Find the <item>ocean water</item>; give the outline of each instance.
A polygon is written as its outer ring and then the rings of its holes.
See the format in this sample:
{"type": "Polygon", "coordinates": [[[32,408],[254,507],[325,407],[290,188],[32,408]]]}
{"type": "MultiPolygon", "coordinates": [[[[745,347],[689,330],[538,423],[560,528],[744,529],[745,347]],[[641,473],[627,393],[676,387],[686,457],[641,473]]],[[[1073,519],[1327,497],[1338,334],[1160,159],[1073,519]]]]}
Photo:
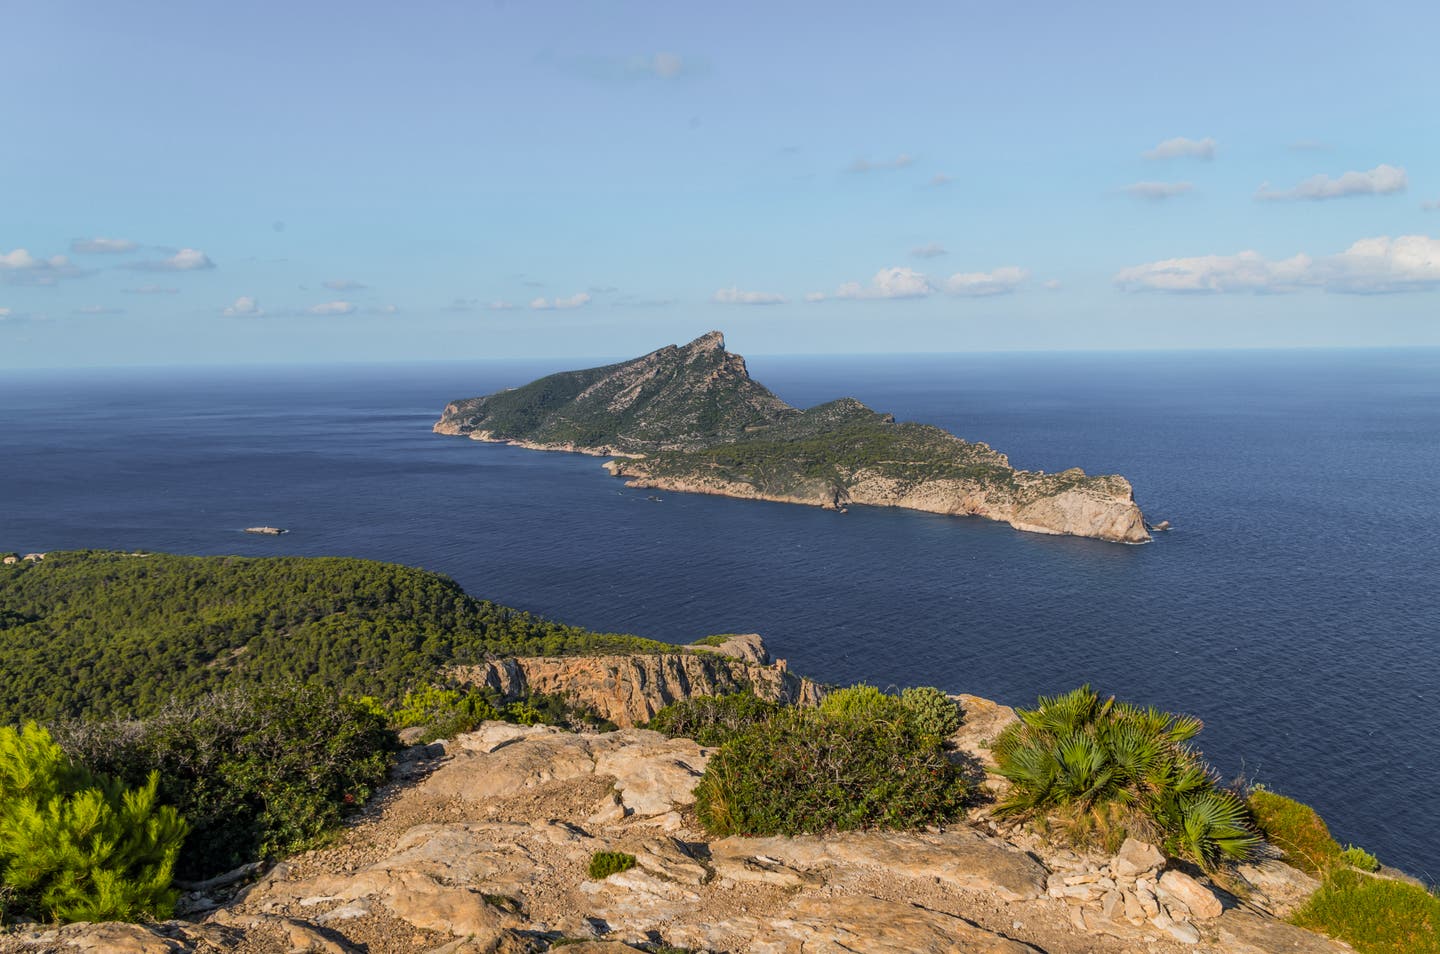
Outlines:
{"type": "Polygon", "coordinates": [[[523,383],[556,367],[526,362],[312,368],[13,373],[0,377],[0,549],[138,548],[200,554],[337,554],[397,561],[451,574],[471,593],[589,627],[684,642],[714,632],[756,631],[798,671],[833,683],[932,684],[1021,705],[1087,681],[1108,692],[1202,717],[1201,747],[1227,777],[1239,773],[1317,806],[1338,835],[1422,876],[1440,877],[1440,497],[1440,350],[750,359],[752,373],[797,406],[852,394],[874,407],[992,444],[1020,467],[1124,473],[1149,517],[1176,527],[1145,547],[1020,533],[992,522],[855,506],[843,515],[797,506],[628,490],[584,456],[532,452],[432,435],[428,428],[448,400],[523,383]],[[257,523],[291,528],[278,539],[241,533],[257,523]]]}

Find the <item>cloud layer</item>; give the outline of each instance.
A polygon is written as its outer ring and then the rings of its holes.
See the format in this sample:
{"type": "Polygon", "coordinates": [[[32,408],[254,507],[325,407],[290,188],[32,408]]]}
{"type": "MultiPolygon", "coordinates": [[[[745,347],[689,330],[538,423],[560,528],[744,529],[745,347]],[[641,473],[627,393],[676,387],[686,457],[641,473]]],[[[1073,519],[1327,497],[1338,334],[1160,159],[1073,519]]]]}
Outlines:
{"type": "Polygon", "coordinates": [[[1143,153],[1144,158],[1150,160],[1159,160],[1177,158],[1194,158],[1210,160],[1215,156],[1217,145],[1214,139],[1209,137],[1197,140],[1181,137],[1175,137],[1161,142],[1154,148],[1143,153]]]}
{"type": "Polygon", "coordinates": [[[12,284],[53,285],[64,279],[83,277],[94,272],[76,267],[65,255],[57,255],[46,258],[40,258],[33,255],[25,248],[18,248],[8,253],[0,253],[0,279],[12,284]]]}
{"type": "Polygon", "coordinates": [[[1267,294],[1292,292],[1311,287],[1337,293],[1368,294],[1440,289],[1440,239],[1419,235],[1361,239],[1339,254],[1316,259],[1302,253],[1282,260],[1270,260],[1252,250],[1232,255],[1215,255],[1164,260],[1123,269],[1115,277],[1116,284],[1124,290],[1181,293],[1244,293],[1267,294]]]}
{"type": "Polygon", "coordinates": [[[223,309],[222,314],[229,317],[258,317],[265,313],[260,307],[256,298],[249,296],[241,296],[230,306],[223,309]]]}
{"type": "Polygon", "coordinates": [[[530,310],[567,310],[581,307],[591,302],[591,294],[584,292],[580,292],[568,297],[557,297],[553,299],[547,299],[543,297],[537,297],[529,303],[530,310]]]}
{"type": "Polygon", "coordinates": [[[129,264],[123,267],[144,271],[185,272],[212,269],[216,267],[213,261],[202,251],[190,248],[182,248],[170,257],[160,260],[138,262],[129,264]]]}
{"type": "MultiPolygon", "coordinates": [[[[848,282],[839,287],[833,297],[837,299],[867,301],[924,298],[941,291],[959,297],[986,297],[1014,292],[1028,277],[1028,271],[1017,266],[1006,266],[987,272],[956,273],[944,279],[934,279],[914,269],[902,266],[880,269],[867,285],[857,282],[848,282]]],[[[819,292],[806,295],[806,301],[824,301],[827,296],[819,292]]]]}
{"type": "Polygon", "coordinates": [[[71,252],[78,254],[121,254],[135,251],[140,248],[140,244],[133,240],[98,237],[90,239],[76,239],[71,241],[71,252]]]}
{"type": "Polygon", "coordinates": [[[1272,190],[1267,182],[1256,193],[1256,199],[1265,201],[1322,200],[1361,195],[1383,195],[1403,192],[1408,186],[1408,178],[1404,169],[1386,164],[1382,164],[1366,172],[1349,171],[1334,179],[1322,174],[1311,177],[1289,190],[1272,190]]]}
{"type": "Polygon", "coordinates": [[[1125,186],[1122,191],[1133,197],[1156,202],[1164,200],[1193,191],[1193,185],[1189,182],[1168,182],[1142,181],[1125,186]]]}
{"type": "Polygon", "coordinates": [[[712,297],[713,302],[723,304],[756,305],[773,305],[786,303],[787,299],[782,295],[775,293],[755,291],[744,291],[733,286],[729,288],[717,290],[712,297]]]}

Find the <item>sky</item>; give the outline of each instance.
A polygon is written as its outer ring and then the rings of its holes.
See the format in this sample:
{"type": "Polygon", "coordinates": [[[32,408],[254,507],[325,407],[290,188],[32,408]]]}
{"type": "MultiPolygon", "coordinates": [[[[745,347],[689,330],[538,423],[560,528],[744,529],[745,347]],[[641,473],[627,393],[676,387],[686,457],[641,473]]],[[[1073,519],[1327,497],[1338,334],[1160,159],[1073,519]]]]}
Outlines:
{"type": "Polygon", "coordinates": [[[1426,3],[780,3],[466,2],[0,2],[0,368],[632,355],[722,328],[732,348],[751,354],[1440,345],[1440,4],[1426,3]]]}

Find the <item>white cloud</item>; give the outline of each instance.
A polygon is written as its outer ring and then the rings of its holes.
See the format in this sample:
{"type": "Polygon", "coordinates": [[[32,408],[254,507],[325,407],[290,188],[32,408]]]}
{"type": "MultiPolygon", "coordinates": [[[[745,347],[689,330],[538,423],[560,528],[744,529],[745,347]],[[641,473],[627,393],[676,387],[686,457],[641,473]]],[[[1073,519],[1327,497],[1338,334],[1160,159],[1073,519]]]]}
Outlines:
{"type": "Polygon", "coordinates": [[[138,270],[175,272],[205,270],[216,268],[212,260],[202,251],[184,247],[168,258],[157,261],[148,261],[129,264],[124,267],[138,270]]]}
{"type": "Polygon", "coordinates": [[[322,282],[322,286],[332,290],[341,291],[358,290],[365,289],[367,286],[360,282],[347,279],[333,279],[322,282]]]}
{"type": "Polygon", "coordinates": [[[86,316],[116,315],[125,313],[125,309],[111,306],[91,304],[79,307],[75,310],[75,314],[86,316]]]}
{"type": "Polygon", "coordinates": [[[944,289],[954,295],[969,297],[984,297],[1012,293],[1027,279],[1028,273],[1025,269],[1014,266],[1006,266],[987,272],[959,273],[950,276],[944,283],[944,289]]]}
{"type": "Polygon", "coordinates": [[[529,308],[533,310],[564,310],[582,307],[591,301],[590,293],[580,292],[565,298],[558,297],[548,300],[542,297],[534,298],[529,304],[529,308]]]}
{"type": "Polygon", "coordinates": [[[804,300],[811,303],[822,302],[827,299],[827,295],[822,292],[810,292],[804,295],[804,300]]]}
{"type": "Polygon", "coordinates": [[[159,294],[178,294],[178,288],[166,287],[152,284],[130,289],[122,289],[123,292],[130,294],[140,294],[144,295],[159,294]]]}
{"type": "Polygon", "coordinates": [[[910,253],[913,257],[924,258],[930,258],[942,256],[947,254],[947,251],[941,244],[932,242],[926,245],[916,247],[911,249],[910,253]]]}
{"type": "Polygon", "coordinates": [[[717,290],[711,299],[716,303],[725,304],[756,305],[767,305],[784,304],[788,300],[782,295],[774,293],[754,291],[742,291],[735,286],[729,288],[717,290]]]}
{"type": "Polygon", "coordinates": [[[135,251],[140,247],[139,243],[132,240],[98,237],[90,239],[76,239],[71,241],[71,252],[78,254],[120,254],[135,251]]]}
{"type": "Polygon", "coordinates": [[[391,315],[398,314],[400,310],[396,304],[383,304],[371,308],[370,312],[374,314],[385,315],[391,315]]]}
{"type": "Polygon", "coordinates": [[[1422,202],[1420,207],[1422,211],[1435,211],[1440,210],[1440,200],[1428,200],[1422,202]]]}
{"type": "Polygon", "coordinates": [[[93,274],[93,270],[80,269],[64,255],[57,255],[46,258],[38,258],[22,247],[7,253],[0,253],[0,279],[11,284],[54,285],[60,280],[83,277],[93,274]]]}
{"type": "Polygon", "coordinates": [[[265,314],[264,310],[260,307],[256,298],[249,296],[241,296],[230,306],[223,309],[222,314],[231,317],[257,317],[265,314]]]}
{"type": "Polygon", "coordinates": [[[1133,197],[1157,202],[1193,191],[1193,185],[1189,182],[1167,182],[1141,181],[1124,187],[1122,191],[1133,197]]]}
{"type": "Polygon", "coordinates": [[[0,307],[0,321],[11,317],[13,313],[11,309],[7,307],[0,307]]]}
{"type": "Polygon", "coordinates": [[[338,300],[314,305],[307,309],[308,314],[316,316],[339,316],[353,314],[357,307],[353,302],[338,300]]]}
{"type": "Polygon", "coordinates": [[[1268,182],[1262,185],[1255,195],[1255,199],[1273,201],[1296,200],[1323,200],[1358,195],[1381,195],[1402,192],[1408,187],[1408,178],[1404,169],[1386,164],[1382,164],[1367,172],[1349,171],[1334,179],[1322,174],[1311,177],[1291,189],[1282,191],[1272,190],[1268,182]]]}
{"type": "Polygon", "coordinates": [[[1056,279],[1050,279],[1043,282],[1042,286],[1045,290],[1054,291],[1060,290],[1063,287],[1061,282],[1056,279]]]}
{"type": "Polygon", "coordinates": [[[953,181],[951,177],[942,173],[937,173],[930,179],[929,184],[932,187],[938,187],[943,186],[953,181]]]}
{"type": "Polygon", "coordinates": [[[1341,253],[1316,259],[1302,253],[1280,261],[1271,261],[1254,251],[1245,251],[1234,255],[1171,259],[1123,269],[1114,278],[1123,290],[1186,293],[1280,293],[1315,287],[1328,292],[1362,294],[1431,290],[1440,288],[1440,239],[1419,235],[1393,237],[1384,236],[1359,240],[1341,253]]]}
{"type": "Polygon", "coordinates": [[[1215,255],[1164,260],[1123,269],[1115,277],[1116,284],[1128,291],[1147,291],[1209,293],[1289,291],[1301,286],[1313,263],[1308,256],[1300,255],[1278,262],[1270,262],[1254,251],[1245,251],[1235,255],[1223,256],[1215,255]]]}
{"type": "Polygon", "coordinates": [[[902,153],[892,160],[871,161],[864,159],[857,159],[847,168],[847,172],[858,173],[905,168],[913,164],[913,159],[910,155],[902,153]]]}
{"type": "Polygon", "coordinates": [[[1184,137],[1175,137],[1161,142],[1154,148],[1143,153],[1143,157],[1150,160],[1156,160],[1176,158],[1195,158],[1210,160],[1215,156],[1217,145],[1214,139],[1209,137],[1199,140],[1195,140],[1184,137]]]}
{"type": "Polygon", "coordinates": [[[873,277],[870,286],[866,287],[857,282],[849,282],[841,285],[834,295],[838,298],[856,300],[897,299],[926,297],[934,291],[926,276],[908,267],[897,266],[882,269],[873,277]]]}
{"type": "Polygon", "coordinates": [[[488,304],[489,310],[496,311],[512,310],[517,306],[508,301],[502,300],[494,300],[488,304]]]}
{"type": "Polygon", "coordinates": [[[651,57],[648,65],[649,69],[655,76],[666,79],[672,79],[681,75],[684,70],[684,63],[681,57],[673,53],[661,52],[651,57]]]}

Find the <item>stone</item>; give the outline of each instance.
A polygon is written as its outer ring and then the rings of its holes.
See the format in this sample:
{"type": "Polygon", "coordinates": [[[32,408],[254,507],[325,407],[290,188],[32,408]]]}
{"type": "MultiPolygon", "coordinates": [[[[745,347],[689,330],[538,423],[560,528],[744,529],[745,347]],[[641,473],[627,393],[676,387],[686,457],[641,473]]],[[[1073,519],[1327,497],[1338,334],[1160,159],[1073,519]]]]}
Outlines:
{"type": "Polygon", "coordinates": [[[1235,908],[1226,910],[1217,923],[1219,949],[1228,954],[1353,954],[1353,949],[1342,943],[1280,921],[1263,918],[1249,911],[1235,908]]]}
{"type": "Polygon", "coordinates": [[[1178,900],[1186,907],[1192,916],[1201,920],[1219,917],[1224,909],[1220,901],[1210,890],[1188,875],[1176,870],[1168,870],[1162,875],[1158,883],[1159,893],[1178,900]]]}
{"type": "Polygon", "coordinates": [[[1238,869],[1239,875],[1262,894],[1270,913],[1286,918],[1301,906],[1320,886],[1320,881],[1285,863],[1275,860],[1265,860],[1259,862],[1240,865],[1238,869]]]}
{"type": "Polygon", "coordinates": [[[290,945],[290,954],[307,954],[312,951],[316,954],[354,954],[353,949],[347,945],[325,934],[319,929],[302,921],[287,919],[284,924],[285,936],[290,945]]]}
{"type": "Polygon", "coordinates": [[[81,952],[92,952],[96,954],[173,954],[187,950],[188,946],[176,940],[160,936],[142,925],[109,922],[93,924],[73,925],[69,929],[60,931],[65,946],[81,952]]]}
{"type": "Polygon", "coordinates": [[[1119,891],[1111,889],[1101,898],[1101,914],[1105,919],[1115,920],[1119,916],[1124,914],[1128,903],[1128,898],[1119,891]]]}
{"type": "Polygon", "coordinates": [[[697,930],[667,933],[667,941],[676,945],[714,949],[742,949],[751,954],[961,954],[1037,954],[1037,949],[993,933],[960,918],[904,903],[861,896],[826,897],[807,892],[795,898],[777,914],[763,919],[750,917],[729,920],[697,930]],[[724,942],[726,936],[750,938],[738,948],[724,942]]]}
{"type": "Polygon", "coordinates": [[[1162,867],[1165,861],[1164,855],[1154,845],[1132,838],[1127,838],[1119,851],[1112,860],[1111,869],[1117,877],[1135,878],[1143,873],[1162,867]]]}
{"type": "Polygon", "coordinates": [[[1169,935],[1184,944],[1197,944],[1200,939],[1200,933],[1195,926],[1187,922],[1172,922],[1167,928],[1169,935]]]}

